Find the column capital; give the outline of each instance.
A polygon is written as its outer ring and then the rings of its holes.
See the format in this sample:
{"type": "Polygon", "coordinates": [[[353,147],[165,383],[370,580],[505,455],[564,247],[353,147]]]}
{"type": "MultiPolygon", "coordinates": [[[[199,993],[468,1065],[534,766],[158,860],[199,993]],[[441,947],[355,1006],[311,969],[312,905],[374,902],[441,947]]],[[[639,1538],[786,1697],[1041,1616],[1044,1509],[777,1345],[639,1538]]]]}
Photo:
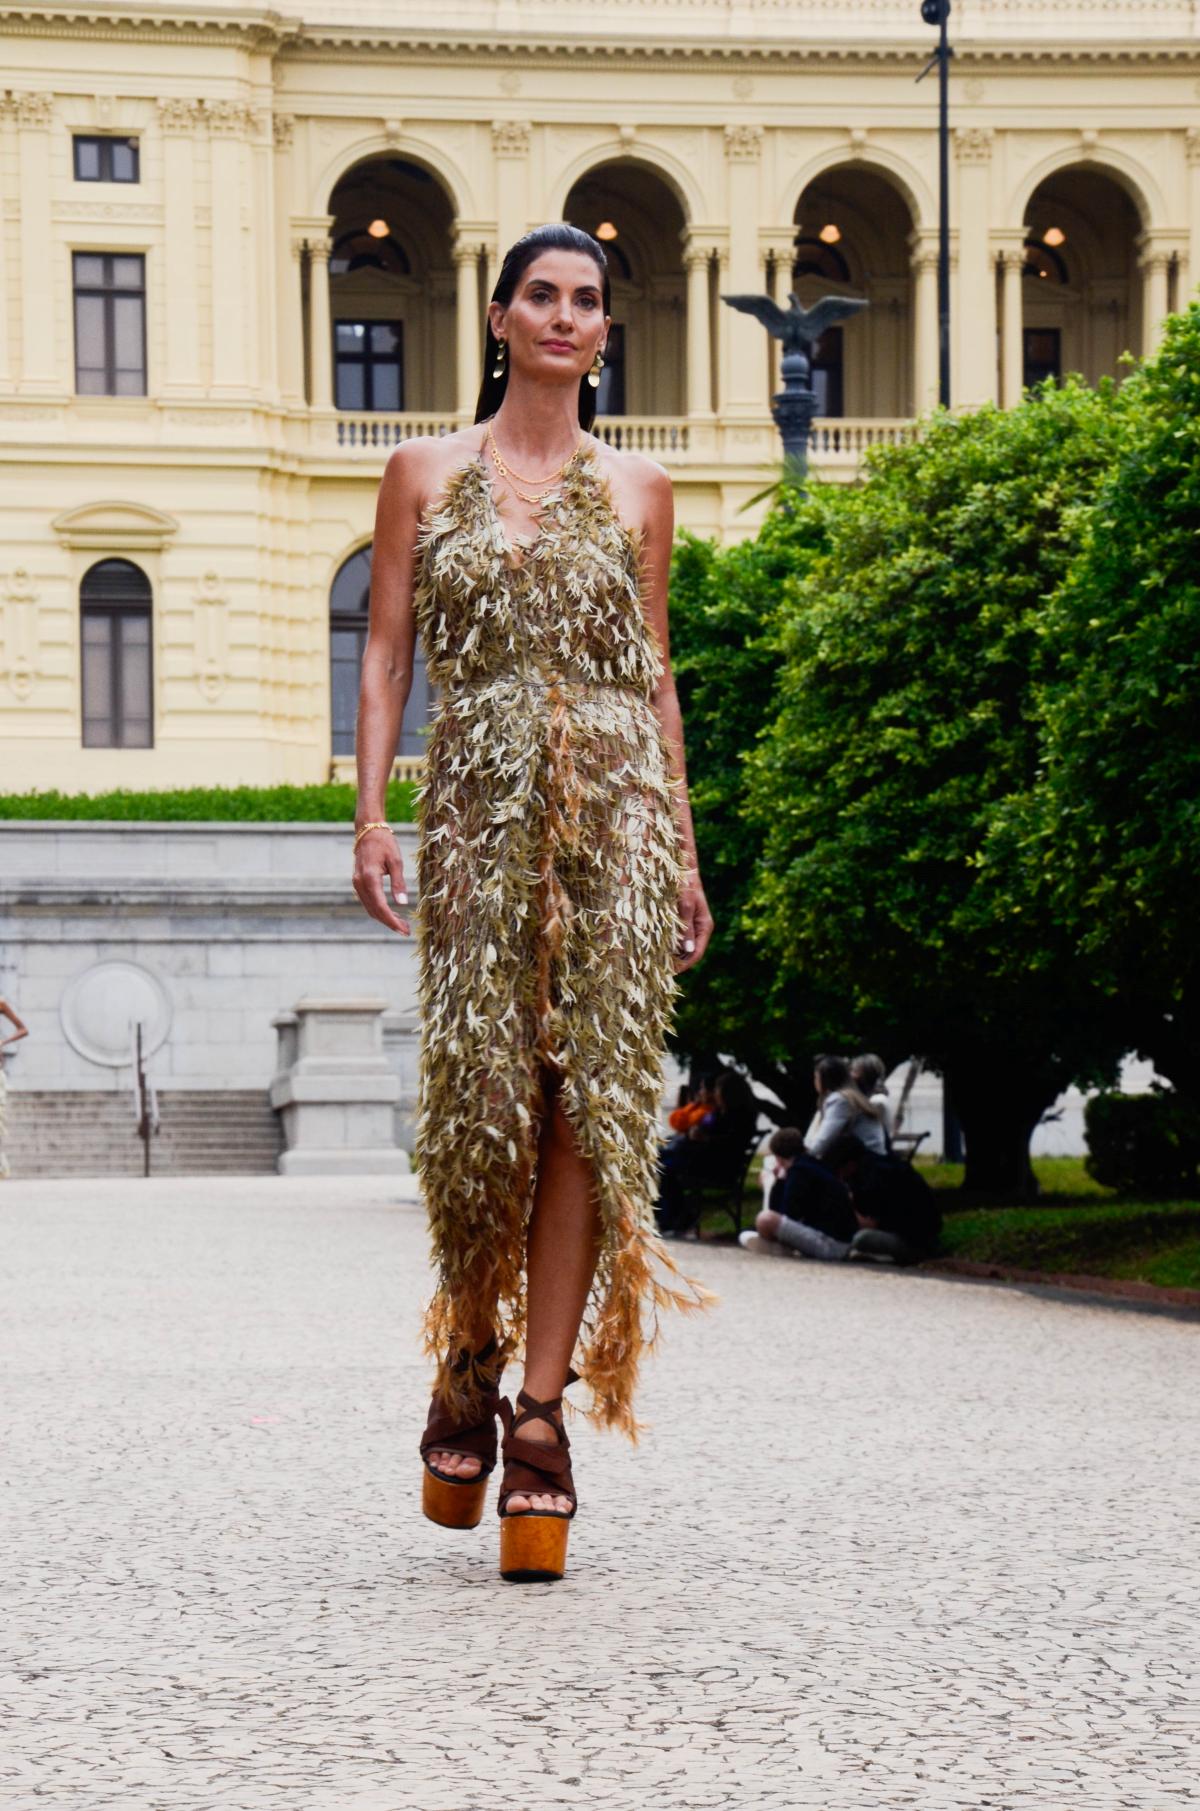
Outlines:
{"type": "Polygon", "coordinates": [[[744,122],[725,126],[724,131],[724,142],[726,158],[731,162],[758,162],[761,152],[764,131],[761,126],[744,122]]]}
{"type": "Polygon", "coordinates": [[[728,253],[728,230],[722,227],[706,227],[693,225],[680,231],[681,255],[685,268],[689,260],[706,261],[728,253]]]}
{"type": "Polygon", "coordinates": [[[760,254],[786,258],[790,261],[794,255],[797,227],[793,224],[785,227],[764,227],[759,229],[758,239],[760,254]]]}
{"type": "Polygon", "coordinates": [[[531,126],[528,121],[515,121],[493,120],[491,128],[493,154],[498,157],[524,157],[530,152],[531,126]]]}
{"type": "Polygon", "coordinates": [[[1172,257],[1177,255],[1183,256],[1186,249],[1186,235],[1176,232],[1159,232],[1149,229],[1138,234],[1134,241],[1138,269],[1145,273],[1169,267],[1172,257]]]}
{"type": "Polygon", "coordinates": [[[481,240],[477,237],[472,238],[456,235],[452,242],[451,254],[453,263],[457,266],[465,265],[477,266],[483,248],[481,240]]]}
{"type": "Polygon", "coordinates": [[[276,150],[285,150],[291,147],[294,139],[296,120],[294,115],[283,113],[275,113],[272,117],[272,135],[276,150]]]}
{"type": "Polygon", "coordinates": [[[956,159],[962,165],[985,165],[990,162],[993,148],[994,133],[990,127],[966,127],[955,129],[953,136],[956,159]]]}
{"type": "Polygon", "coordinates": [[[159,97],[156,103],[159,127],[164,136],[191,137],[200,130],[204,122],[204,109],[201,100],[176,97],[159,97]]]}
{"type": "Polygon", "coordinates": [[[1184,139],[1184,144],[1186,160],[1189,165],[1195,165],[1200,164],[1200,127],[1190,126],[1185,130],[1184,139]]]}
{"type": "Polygon", "coordinates": [[[53,97],[50,93],[26,92],[14,94],[12,101],[13,108],[19,126],[28,129],[49,129],[53,122],[53,97]]]}
{"type": "Polygon", "coordinates": [[[242,102],[234,100],[218,100],[205,103],[205,115],[211,134],[220,137],[243,138],[251,135],[258,127],[259,119],[254,110],[242,102]]]}

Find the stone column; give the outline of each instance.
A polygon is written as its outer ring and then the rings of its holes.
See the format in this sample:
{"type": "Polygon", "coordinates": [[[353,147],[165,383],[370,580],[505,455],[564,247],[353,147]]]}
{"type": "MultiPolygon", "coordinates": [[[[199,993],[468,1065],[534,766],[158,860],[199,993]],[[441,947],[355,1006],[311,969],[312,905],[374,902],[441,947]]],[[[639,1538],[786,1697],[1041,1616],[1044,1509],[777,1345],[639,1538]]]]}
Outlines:
{"type": "Polygon", "coordinates": [[[61,369],[57,355],[55,330],[54,277],[60,267],[58,248],[54,242],[51,207],[50,134],[53,121],[53,97],[48,93],[21,93],[14,97],[19,136],[20,263],[18,272],[22,305],[22,388],[27,392],[48,394],[75,387],[69,351],[63,351],[61,369]]]}
{"type": "Polygon", "coordinates": [[[328,265],[332,245],[327,234],[310,231],[307,237],[310,260],[310,315],[312,392],[311,407],[315,410],[329,410],[333,408],[333,371],[332,324],[328,265]]]}
{"type": "Polygon", "coordinates": [[[970,127],[954,131],[957,178],[956,206],[959,258],[954,313],[957,367],[951,386],[952,403],[957,407],[974,407],[997,398],[997,347],[994,267],[989,244],[990,200],[990,171],[993,135],[990,128],[970,127]]]}
{"type": "MultiPolygon", "coordinates": [[[[759,234],[760,256],[763,268],[762,287],[781,308],[787,308],[790,289],[796,230],[794,226],[759,234]]],[[[768,336],[768,402],[781,387],[782,343],[772,336],[768,336]]]]}
{"type": "Polygon", "coordinates": [[[1142,357],[1148,356],[1154,352],[1161,340],[1163,326],[1168,310],[1168,292],[1170,257],[1168,249],[1157,243],[1153,234],[1141,233],[1136,241],[1139,274],[1141,278],[1142,336],[1142,357]]]}
{"type": "Polygon", "coordinates": [[[11,121],[14,111],[14,103],[6,96],[0,96],[0,393],[10,393],[13,387],[13,374],[9,358],[7,273],[5,263],[7,230],[6,225],[10,196],[7,173],[13,162],[10,143],[11,121]]]}
{"type": "Polygon", "coordinates": [[[1200,288],[1200,127],[1188,127],[1185,136],[1187,195],[1188,246],[1186,259],[1182,264],[1180,274],[1179,306],[1182,311],[1195,299],[1200,288]]]}
{"type": "Polygon", "coordinates": [[[1002,273],[1001,346],[1001,402],[1003,407],[1011,408],[1020,404],[1023,387],[1024,354],[1023,349],[1023,273],[1026,261],[1024,247],[1010,244],[1001,248],[998,254],[1002,273]]]}
{"type": "Polygon", "coordinates": [[[248,322],[254,298],[253,267],[247,253],[242,214],[248,205],[248,186],[245,176],[245,138],[252,122],[248,109],[236,101],[209,102],[206,111],[210,131],[212,200],[211,257],[212,309],[212,389],[219,393],[244,393],[248,382],[247,350],[248,322]]]}
{"type": "Polygon", "coordinates": [[[687,283],[687,373],[686,388],[688,417],[709,417],[713,414],[710,318],[710,276],[711,250],[692,239],[686,243],[683,258],[687,283]]]}
{"type": "Polygon", "coordinates": [[[382,1049],[382,1019],[388,1003],[381,998],[305,999],[273,1021],[278,1036],[279,1066],[269,1090],[270,1103],[282,1116],[286,1147],[277,1164],[283,1174],[402,1174],[411,1170],[408,1155],[394,1143],[395,1109],[401,1086],[382,1049]]]}
{"type": "MultiPolygon", "coordinates": [[[[758,243],[759,191],[762,128],[749,123],[725,127],[725,146],[727,173],[728,266],[720,287],[723,293],[761,293],[758,243]]],[[[722,415],[761,419],[768,410],[761,338],[763,329],[753,318],[736,313],[722,303],[722,311],[730,317],[721,338],[726,354],[720,408],[722,415]]]]}
{"type": "Polygon", "coordinates": [[[478,277],[481,246],[477,240],[458,238],[455,243],[453,253],[456,272],[456,410],[459,420],[466,423],[472,422],[481,381],[481,354],[485,327],[480,315],[478,277]]]}
{"type": "Polygon", "coordinates": [[[491,129],[495,182],[496,233],[499,257],[528,229],[528,160],[531,132],[530,123],[522,121],[493,121],[491,129]]]}
{"type": "Polygon", "coordinates": [[[203,124],[203,108],[197,100],[168,98],[158,100],[158,118],[162,144],[164,190],[168,200],[164,216],[164,255],[170,296],[165,311],[165,367],[161,388],[166,395],[197,396],[203,392],[199,353],[197,240],[194,191],[194,170],[203,124]]]}
{"type": "Polygon", "coordinates": [[[938,404],[938,351],[937,280],[938,254],[936,244],[928,233],[913,232],[909,237],[913,297],[912,322],[913,414],[918,417],[938,404]]]}
{"type": "Polygon", "coordinates": [[[295,117],[276,113],[273,123],[275,166],[276,227],[278,370],[280,398],[285,407],[302,408],[305,402],[304,339],[302,279],[303,234],[295,232],[292,212],[295,202],[295,117]]]}

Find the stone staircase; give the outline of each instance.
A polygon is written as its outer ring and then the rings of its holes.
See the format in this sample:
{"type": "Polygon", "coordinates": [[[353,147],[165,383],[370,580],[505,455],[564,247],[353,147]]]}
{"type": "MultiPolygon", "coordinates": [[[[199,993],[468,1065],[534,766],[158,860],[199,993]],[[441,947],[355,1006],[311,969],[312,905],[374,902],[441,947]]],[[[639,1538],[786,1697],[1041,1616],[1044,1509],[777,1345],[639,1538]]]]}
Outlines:
{"type": "MultiPolygon", "coordinates": [[[[143,1148],[134,1125],[131,1101],[128,1093],[20,1091],[10,1088],[7,1103],[7,1150],[11,1180],[38,1177],[140,1176],[143,1172],[143,1148]]],[[[160,1132],[151,1140],[150,1167],[152,1175],[237,1174],[274,1173],[281,1144],[280,1122],[263,1089],[240,1090],[171,1090],[158,1093],[160,1132]]]]}

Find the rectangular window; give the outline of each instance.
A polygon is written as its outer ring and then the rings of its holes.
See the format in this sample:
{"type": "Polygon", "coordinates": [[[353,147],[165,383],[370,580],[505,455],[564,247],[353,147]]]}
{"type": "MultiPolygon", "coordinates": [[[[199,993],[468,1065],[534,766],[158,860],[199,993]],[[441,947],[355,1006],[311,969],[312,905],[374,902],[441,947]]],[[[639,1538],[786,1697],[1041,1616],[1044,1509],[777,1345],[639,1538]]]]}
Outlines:
{"type": "Polygon", "coordinates": [[[1023,332],[1023,346],[1024,358],[1023,383],[1025,387],[1033,386],[1051,376],[1057,381],[1061,376],[1061,331],[1056,328],[1026,328],[1023,332]]]}
{"type": "Polygon", "coordinates": [[[339,320],[334,327],[336,395],[336,408],[359,411],[399,411],[404,408],[403,353],[403,326],[401,322],[339,320]]]}
{"type": "Polygon", "coordinates": [[[135,183],[140,182],[139,142],[136,138],[90,135],[73,135],[74,175],[77,181],[105,181],[135,183]]]}
{"type": "Polygon", "coordinates": [[[82,615],[83,747],[150,747],[153,743],[151,712],[151,616],[145,609],[85,606],[82,615]]]}
{"type": "Polygon", "coordinates": [[[76,393],[83,395],[146,395],[144,256],[138,254],[85,253],[73,253],[75,325],[76,393]]]}

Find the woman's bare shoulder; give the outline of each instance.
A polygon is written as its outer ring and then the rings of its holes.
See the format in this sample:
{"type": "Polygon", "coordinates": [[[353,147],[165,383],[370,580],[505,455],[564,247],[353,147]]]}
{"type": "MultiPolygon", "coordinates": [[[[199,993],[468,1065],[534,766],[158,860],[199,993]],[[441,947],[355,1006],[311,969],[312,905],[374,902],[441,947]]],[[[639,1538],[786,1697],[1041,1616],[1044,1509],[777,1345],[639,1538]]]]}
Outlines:
{"type": "Polygon", "coordinates": [[[400,443],[389,456],[384,477],[391,486],[402,486],[412,496],[418,514],[433,499],[453,472],[470,461],[478,453],[479,429],[474,425],[442,435],[414,436],[400,443]]]}
{"type": "Polygon", "coordinates": [[[589,444],[602,474],[608,482],[613,499],[623,519],[633,527],[647,527],[672,508],[673,496],[672,481],[666,468],[659,462],[639,452],[613,448],[594,435],[589,437],[589,444]]]}

